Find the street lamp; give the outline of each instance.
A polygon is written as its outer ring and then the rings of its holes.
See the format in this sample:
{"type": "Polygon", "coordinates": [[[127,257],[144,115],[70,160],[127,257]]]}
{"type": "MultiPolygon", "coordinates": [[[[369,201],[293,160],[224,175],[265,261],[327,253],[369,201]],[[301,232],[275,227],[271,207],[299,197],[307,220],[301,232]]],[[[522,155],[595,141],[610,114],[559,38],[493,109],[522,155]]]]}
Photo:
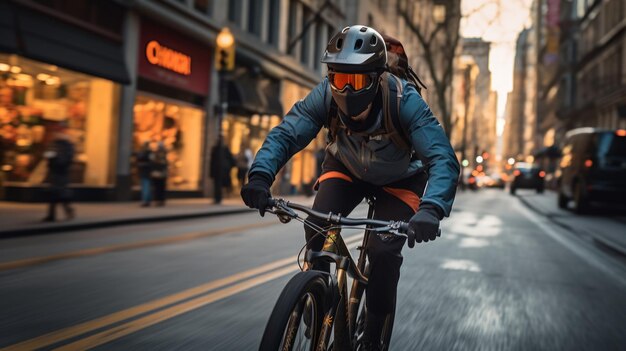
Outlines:
{"type": "Polygon", "coordinates": [[[234,70],[235,60],[235,39],[227,27],[224,27],[217,36],[216,41],[216,46],[215,67],[219,75],[219,96],[220,106],[217,118],[217,130],[218,134],[215,149],[216,152],[212,153],[212,157],[216,157],[214,170],[213,174],[214,178],[214,202],[217,204],[221,203],[222,197],[222,169],[224,153],[224,149],[222,133],[222,122],[227,111],[228,107],[228,100],[227,95],[228,91],[226,78],[227,72],[234,70]]]}

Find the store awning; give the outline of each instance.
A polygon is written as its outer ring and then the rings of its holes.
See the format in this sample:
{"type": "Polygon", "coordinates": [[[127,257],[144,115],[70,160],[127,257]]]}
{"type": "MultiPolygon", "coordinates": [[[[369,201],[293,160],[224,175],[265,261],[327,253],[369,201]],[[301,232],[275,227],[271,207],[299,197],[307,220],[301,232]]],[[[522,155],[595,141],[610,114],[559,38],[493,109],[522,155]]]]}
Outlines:
{"type": "Polygon", "coordinates": [[[0,45],[4,51],[21,55],[33,59],[126,84],[131,82],[124,58],[123,43],[107,39],[89,31],[80,29],[57,19],[29,9],[17,6],[5,0],[0,7],[0,45]]]}
{"type": "Polygon", "coordinates": [[[255,114],[278,115],[282,117],[283,113],[282,106],[278,95],[279,88],[278,83],[266,78],[257,79],[248,75],[242,75],[229,81],[228,97],[229,103],[229,111],[234,113],[243,114],[255,114]]]}
{"type": "Polygon", "coordinates": [[[10,2],[6,1],[2,1],[0,4],[0,51],[5,52],[15,52],[17,49],[17,38],[15,20],[13,6],[10,2]]]}

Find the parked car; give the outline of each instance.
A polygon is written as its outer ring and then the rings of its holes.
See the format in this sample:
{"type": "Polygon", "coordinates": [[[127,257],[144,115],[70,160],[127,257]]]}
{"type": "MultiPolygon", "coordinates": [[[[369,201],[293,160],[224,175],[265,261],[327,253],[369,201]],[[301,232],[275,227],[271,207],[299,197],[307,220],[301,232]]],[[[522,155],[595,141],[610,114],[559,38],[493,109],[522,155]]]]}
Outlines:
{"type": "Polygon", "coordinates": [[[517,189],[535,189],[537,193],[541,193],[545,190],[544,183],[544,178],[546,174],[539,166],[528,163],[519,162],[514,166],[513,179],[510,186],[510,191],[511,195],[515,195],[517,189]]]}
{"type": "Polygon", "coordinates": [[[496,173],[486,176],[486,178],[484,182],[485,186],[491,188],[495,188],[504,189],[505,187],[505,182],[503,178],[500,174],[496,173]]]}
{"type": "Polygon", "coordinates": [[[589,209],[591,202],[613,202],[626,203],[626,130],[611,130],[591,128],[581,128],[570,131],[566,135],[562,157],[559,165],[560,175],[558,186],[558,207],[566,208],[570,200],[574,200],[576,212],[583,213],[589,209]]]}

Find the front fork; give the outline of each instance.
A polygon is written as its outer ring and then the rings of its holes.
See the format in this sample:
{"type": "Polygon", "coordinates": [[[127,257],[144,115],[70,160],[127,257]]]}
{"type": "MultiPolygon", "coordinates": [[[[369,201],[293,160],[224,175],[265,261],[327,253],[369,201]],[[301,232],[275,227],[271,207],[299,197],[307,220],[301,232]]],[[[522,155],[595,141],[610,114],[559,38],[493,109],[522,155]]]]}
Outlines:
{"type": "MultiPolygon", "coordinates": [[[[345,258],[338,264],[337,273],[337,280],[331,282],[331,290],[333,296],[329,297],[332,302],[328,310],[325,314],[319,338],[317,351],[327,351],[333,326],[335,327],[334,349],[345,349],[349,350],[353,349],[352,341],[352,336],[356,332],[358,311],[365,286],[365,284],[354,278],[349,299],[347,289],[347,269],[349,265],[349,260],[345,258]]],[[[347,251],[345,245],[342,240],[340,245],[335,239],[339,232],[329,232],[322,250],[335,253],[343,249],[347,251]],[[337,244],[342,247],[337,248],[337,244]]],[[[363,244],[359,249],[360,251],[357,267],[360,272],[365,272],[366,268],[366,254],[365,250],[369,237],[370,232],[366,229],[363,244]]],[[[372,218],[375,210],[374,202],[368,199],[369,206],[368,213],[368,218],[372,218]]]]}
{"type": "Polygon", "coordinates": [[[333,343],[334,350],[348,350],[352,349],[351,344],[350,330],[348,324],[349,317],[347,312],[349,307],[347,296],[347,273],[345,268],[337,268],[337,278],[336,282],[332,282],[331,290],[333,295],[330,298],[332,302],[324,316],[322,327],[320,334],[317,351],[327,351],[333,327],[335,332],[333,343]]]}

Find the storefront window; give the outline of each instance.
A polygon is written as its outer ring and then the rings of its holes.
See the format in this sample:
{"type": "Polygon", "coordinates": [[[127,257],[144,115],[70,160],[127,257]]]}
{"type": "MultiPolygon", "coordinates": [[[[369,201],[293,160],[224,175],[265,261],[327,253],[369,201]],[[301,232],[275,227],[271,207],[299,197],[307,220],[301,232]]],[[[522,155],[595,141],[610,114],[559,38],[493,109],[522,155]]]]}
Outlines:
{"type": "MultiPolygon", "coordinates": [[[[275,115],[261,115],[255,114],[251,116],[228,114],[224,120],[222,127],[225,143],[239,165],[237,168],[242,168],[244,155],[250,159],[250,155],[255,155],[262,145],[269,131],[274,127],[279,124],[281,120],[279,116],[275,115]]],[[[231,174],[232,184],[237,186],[241,186],[242,178],[238,176],[238,169],[233,169],[231,174]]]]}
{"type": "MultiPolygon", "coordinates": [[[[157,96],[141,93],[137,97],[134,109],[134,130],[133,147],[135,152],[139,152],[144,143],[161,143],[167,151],[168,169],[167,190],[198,190],[200,186],[200,180],[202,164],[202,140],[204,112],[199,108],[181,102],[168,100],[157,96]]],[[[135,176],[135,186],[139,181],[135,176]]]]}
{"type": "Polygon", "coordinates": [[[75,156],[70,171],[70,183],[94,186],[105,186],[113,184],[115,147],[114,132],[119,111],[119,86],[111,81],[60,68],[56,66],[28,59],[15,55],[0,54],[0,160],[7,185],[39,185],[46,182],[47,162],[43,156],[58,130],[62,129],[75,147],[75,156]]]}

